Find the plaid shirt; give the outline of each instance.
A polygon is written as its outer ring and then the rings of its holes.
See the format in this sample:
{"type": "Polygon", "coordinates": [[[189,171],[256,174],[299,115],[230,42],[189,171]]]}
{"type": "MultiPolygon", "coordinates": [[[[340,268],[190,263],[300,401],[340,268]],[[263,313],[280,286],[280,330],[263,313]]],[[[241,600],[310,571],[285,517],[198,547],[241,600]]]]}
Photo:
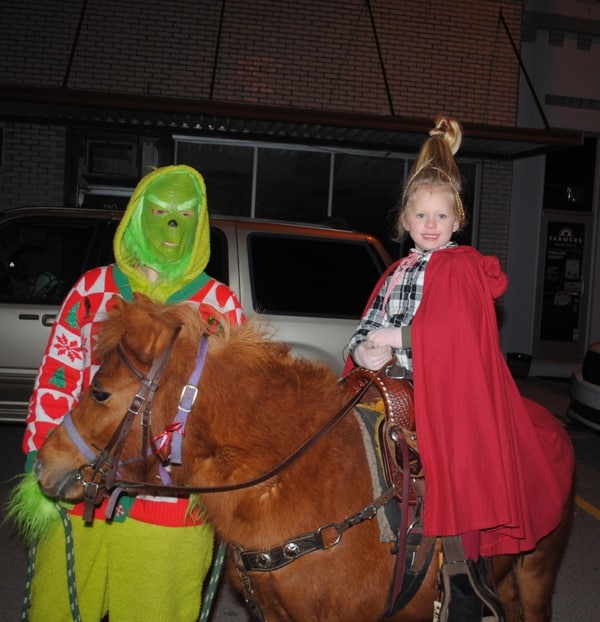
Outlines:
{"type": "MultiPolygon", "coordinates": [[[[393,327],[410,326],[422,299],[425,271],[428,262],[434,251],[420,251],[412,248],[409,255],[412,259],[411,264],[406,269],[398,282],[394,284],[396,274],[403,269],[402,262],[397,267],[386,279],[382,287],[376,294],[370,307],[365,311],[356,331],[350,341],[348,347],[350,354],[355,350],[356,345],[366,340],[367,335],[371,330],[382,327],[393,327]],[[415,262],[414,253],[418,254],[415,262]],[[389,290],[391,284],[394,288],[389,290]]],[[[408,348],[396,349],[396,357],[399,364],[412,372],[412,350],[408,348]]],[[[458,245],[454,242],[450,242],[441,248],[451,248],[458,245]]]]}

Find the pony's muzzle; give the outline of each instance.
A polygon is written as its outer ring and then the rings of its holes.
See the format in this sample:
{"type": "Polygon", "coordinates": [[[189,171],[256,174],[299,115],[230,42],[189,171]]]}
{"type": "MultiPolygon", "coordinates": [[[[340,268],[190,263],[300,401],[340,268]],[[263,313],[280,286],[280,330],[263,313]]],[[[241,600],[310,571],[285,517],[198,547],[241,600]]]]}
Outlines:
{"type": "Polygon", "coordinates": [[[76,500],[81,498],[83,490],[77,479],[77,471],[67,471],[60,473],[55,473],[51,470],[45,467],[44,462],[39,457],[34,461],[33,468],[33,472],[43,493],[47,496],[53,498],[59,498],[67,500],[76,500]]]}

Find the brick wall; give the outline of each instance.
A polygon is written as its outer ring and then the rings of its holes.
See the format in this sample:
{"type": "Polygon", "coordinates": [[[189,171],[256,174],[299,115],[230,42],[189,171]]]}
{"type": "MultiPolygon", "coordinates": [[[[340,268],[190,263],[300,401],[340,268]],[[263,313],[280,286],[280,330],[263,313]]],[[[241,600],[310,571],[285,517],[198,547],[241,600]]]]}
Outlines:
{"type": "Polygon", "coordinates": [[[486,161],[482,168],[478,238],[478,247],[483,253],[497,256],[506,269],[508,247],[509,221],[511,202],[512,172],[512,163],[499,161],[486,161]]]}
{"type": "Polygon", "coordinates": [[[31,205],[63,205],[64,197],[64,185],[65,129],[62,127],[27,124],[9,124],[4,127],[4,152],[2,172],[2,191],[0,195],[0,211],[13,207],[31,205]]]}
{"type": "MultiPolygon", "coordinates": [[[[76,39],[82,3],[47,0],[2,1],[0,82],[181,97],[252,103],[389,114],[390,103],[366,0],[227,0],[221,22],[222,1],[216,0],[179,0],[174,4],[158,0],[107,0],[89,3],[76,39]]],[[[501,9],[514,39],[519,42],[523,0],[508,0],[500,4],[494,0],[369,0],[394,112],[399,115],[431,116],[440,112],[456,116],[463,121],[507,125],[515,123],[519,66],[498,16],[501,9]]]]}

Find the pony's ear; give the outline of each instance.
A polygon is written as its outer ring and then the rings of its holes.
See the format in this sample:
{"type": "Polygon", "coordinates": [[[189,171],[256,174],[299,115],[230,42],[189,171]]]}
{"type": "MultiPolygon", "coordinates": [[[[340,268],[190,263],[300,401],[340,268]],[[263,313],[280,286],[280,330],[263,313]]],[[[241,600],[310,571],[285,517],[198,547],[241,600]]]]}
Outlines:
{"type": "Polygon", "coordinates": [[[133,292],[133,299],[135,303],[149,303],[151,299],[147,296],[142,293],[138,292],[133,292]]]}
{"type": "Polygon", "coordinates": [[[117,309],[120,314],[123,315],[123,310],[125,303],[124,299],[119,295],[117,294],[113,294],[111,299],[112,303],[114,306],[113,308],[117,309]]]}

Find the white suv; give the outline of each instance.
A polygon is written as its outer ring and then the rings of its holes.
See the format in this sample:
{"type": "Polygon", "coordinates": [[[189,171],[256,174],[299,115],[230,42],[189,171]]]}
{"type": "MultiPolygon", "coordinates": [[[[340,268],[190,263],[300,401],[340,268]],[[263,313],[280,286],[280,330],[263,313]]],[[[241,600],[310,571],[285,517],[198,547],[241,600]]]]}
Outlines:
{"type": "MultiPolygon", "coordinates": [[[[276,330],[275,338],[288,342],[295,354],[312,359],[322,359],[340,374],[343,366],[344,348],[354,331],[369,294],[390,259],[382,245],[371,236],[327,227],[214,216],[211,220],[211,259],[206,272],[227,284],[236,292],[248,317],[259,312],[276,330]]],[[[0,215],[0,421],[23,421],[35,376],[62,298],[81,274],[92,267],[112,262],[112,239],[123,212],[80,208],[31,207],[9,210],[0,215]]]]}
{"type": "Polygon", "coordinates": [[[583,363],[575,368],[571,375],[569,389],[571,400],[567,414],[571,417],[599,432],[600,432],[600,342],[595,342],[589,346],[584,358],[583,363]]]}

